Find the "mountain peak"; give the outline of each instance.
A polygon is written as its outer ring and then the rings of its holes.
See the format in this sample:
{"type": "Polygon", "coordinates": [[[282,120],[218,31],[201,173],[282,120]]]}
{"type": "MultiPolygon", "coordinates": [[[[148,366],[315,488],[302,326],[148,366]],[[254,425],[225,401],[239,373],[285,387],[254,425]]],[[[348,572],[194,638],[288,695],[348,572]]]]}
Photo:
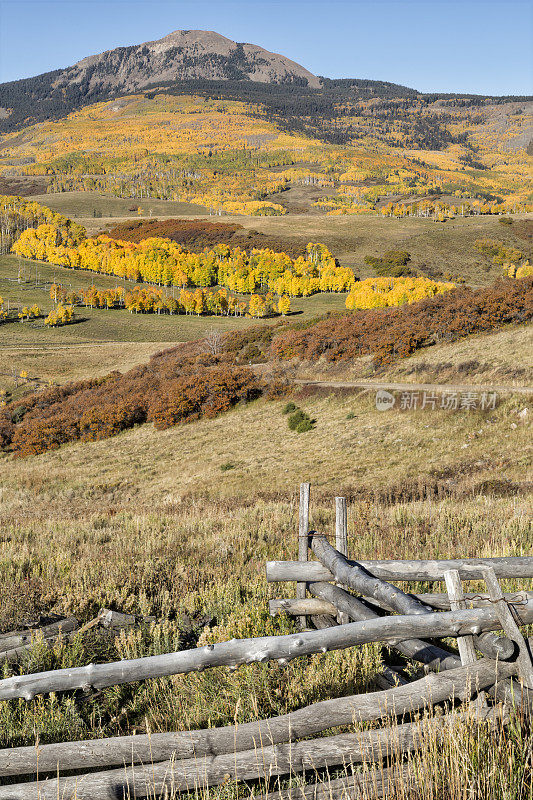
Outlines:
{"type": "Polygon", "coordinates": [[[171,81],[196,80],[248,80],[263,83],[299,83],[317,89],[320,85],[320,79],[300,65],[284,56],[249,43],[238,43],[213,31],[191,30],[176,30],[159,39],[127,47],[121,47],[84,58],[71,67],[62,71],[55,81],[54,86],[59,88],[74,84],[83,85],[89,92],[107,90],[128,92],[171,81]]]}

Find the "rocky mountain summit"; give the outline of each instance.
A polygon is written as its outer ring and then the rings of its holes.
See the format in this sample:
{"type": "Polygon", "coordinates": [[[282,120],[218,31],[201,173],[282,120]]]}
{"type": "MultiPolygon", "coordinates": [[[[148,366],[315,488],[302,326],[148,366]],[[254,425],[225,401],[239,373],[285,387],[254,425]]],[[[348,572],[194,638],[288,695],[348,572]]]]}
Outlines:
{"type": "Polygon", "coordinates": [[[237,43],[215,32],[194,30],[190,31],[178,30],[158,40],[127,47],[122,47],[84,58],[73,66],[61,71],[53,83],[54,89],[77,84],[83,86],[86,91],[113,89],[128,92],[163,83],[185,80],[249,80],[260,83],[292,83],[316,88],[320,87],[320,80],[302,66],[282,55],[272,53],[254,44],[237,43]]]}

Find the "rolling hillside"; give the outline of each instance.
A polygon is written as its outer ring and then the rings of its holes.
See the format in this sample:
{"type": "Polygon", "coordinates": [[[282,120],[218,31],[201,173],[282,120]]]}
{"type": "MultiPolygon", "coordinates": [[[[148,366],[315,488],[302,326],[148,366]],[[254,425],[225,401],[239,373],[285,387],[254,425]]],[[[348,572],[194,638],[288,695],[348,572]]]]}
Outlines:
{"type": "Polygon", "coordinates": [[[287,130],[286,120],[269,114],[263,106],[193,95],[160,92],[131,95],[86,106],[58,121],[46,121],[0,136],[0,191],[41,194],[45,186],[48,192],[96,191],[139,202],[147,199],[189,202],[218,214],[273,215],[300,213],[350,215],[383,213],[388,216],[422,216],[444,222],[447,217],[475,213],[510,213],[531,208],[530,181],[532,159],[520,144],[531,122],[527,106],[513,103],[497,107],[502,129],[496,138],[490,125],[491,107],[481,115],[468,108],[452,108],[444,116],[438,103],[421,110],[419,102],[402,111],[401,104],[361,103],[348,118],[335,109],[332,121],[317,119],[308,126],[305,115],[299,117],[302,130],[287,130]],[[325,142],[331,126],[343,133],[341,145],[325,142]],[[399,112],[407,117],[402,122],[395,118],[399,112]]]}

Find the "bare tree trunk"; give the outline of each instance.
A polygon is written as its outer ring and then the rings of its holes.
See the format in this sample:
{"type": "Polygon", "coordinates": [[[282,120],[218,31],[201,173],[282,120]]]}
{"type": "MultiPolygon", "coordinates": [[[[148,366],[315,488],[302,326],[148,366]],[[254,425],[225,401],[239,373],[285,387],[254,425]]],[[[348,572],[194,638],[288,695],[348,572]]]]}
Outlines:
{"type": "Polygon", "coordinates": [[[331,603],[313,598],[307,598],[303,600],[293,599],[277,599],[269,601],[269,611],[272,616],[279,614],[286,613],[292,616],[309,615],[322,615],[320,614],[335,615],[338,611],[331,603]]]}
{"type": "MultiPolygon", "coordinates": [[[[272,616],[283,613],[293,616],[299,615],[305,610],[305,614],[335,614],[336,610],[331,603],[313,598],[308,598],[304,601],[299,601],[293,598],[282,598],[269,601],[269,609],[272,616]],[[306,604],[301,606],[300,603],[306,604]]],[[[434,610],[451,610],[450,598],[447,593],[426,593],[420,594],[410,593],[416,598],[434,610]]],[[[481,607],[490,605],[491,601],[488,594],[475,592],[463,592],[464,599],[471,607],[481,607]]],[[[533,591],[522,591],[504,593],[504,598],[507,602],[519,604],[533,599],[533,591]]],[[[379,606],[384,609],[383,604],[379,606]]]]}
{"type": "MultiPolygon", "coordinates": [[[[269,609],[272,616],[283,613],[293,616],[299,615],[305,610],[305,614],[335,614],[336,610],[331,603],[313,598],[308,598],[304,601],[299,601],[293,598],[282,598],[269,601],[269,609]]],[[[426,593],[420,594],[410,593],[416,598],[434,610],[451,610],[450,598],[447,593],[426,593]]],[[[488,594],[475,592],[463,592],[464,599],[471,607],[482,607],[492,604],[488,594]]],[[[522,591],[504,593],[504,599],[508,602],[519,604],[533,599],[533,591],[522,591]]],[[[379,606],[384,609],[383,604],[379,606]]]]}
{"type": "Polygon", "coordinates": [[[311,538],[311,548],[321,563],[330,571],[337,583],[349,587],[361,595],[376,600],[389,608],[402,614],[411,614],[415,615],[424,614],[431,610],[411,595],[406,594],[400,589],[384,580],[373,576],[357,563],[349,562],[345,556],[332,547],[324,536],[315,534],[311,538]]]}

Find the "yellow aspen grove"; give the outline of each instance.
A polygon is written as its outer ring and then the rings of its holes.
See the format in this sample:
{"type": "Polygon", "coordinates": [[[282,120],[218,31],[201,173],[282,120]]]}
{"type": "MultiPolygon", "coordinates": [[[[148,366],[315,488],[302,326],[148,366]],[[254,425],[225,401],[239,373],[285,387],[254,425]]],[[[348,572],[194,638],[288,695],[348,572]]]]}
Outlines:
{"type": "Polygon", "coordinates": [[[252,317],[263,317],[265,314],[265,299],[260,295],[252,294],[249,304],[249,312],[252,317]]]}
{"type": "Polygon", "coordinates": [[[69,323],[73,321],[73,311],[71,306],[64,306],[60,304],[52,311],[51,311],[44,321],[45,325],[52,327],[58,327],[69,323]]]}
{"type": "Polygon", "coordinates": [[[438,282],[422,277],[401,277],[397,278],[387,277],[365,279],[357,283],[346,298],[346,308],[350,310],[378,308],[408,304],[415,302],[424,298],[440,294],[455,288],[455,284],[450,282],[438,282]]]}
{"type": "MultiPolygon", "coordinates": [[[[319,243],[310,243],[307,247],[307,258],[300,257],[293,259],[284,252],[276,252],[268,248],[245,251],[238,247],[231,248],[226,245],[217,245],[200,253],[189,252],[170,239],[154,237],[135,242],[116,240],[104,235],[93,238],[80,238],[76,241],[69,236],[70,227],[61,228],[53,224],[46,223],[23,231],[11,248],[13,253],[26,258],[42,260],[65,267],[84,269],[133,281],[180,287],[208,287],[218,285],[239,293],[252,294],[261,289],[281,295],[306,297],[319,292],[338,292],[349,291],[355,286],[355,276],[351,269],[339,266],[326,246],[319,243]]],[[[55,284],[50,288],[51,296],[56,302],[62,299],[55,284]]]]}
{"type": "Polygon", "coordinates": [[[290,312],[291,304],[290,298],[286,295],[279,297],[278,304],[278,312],[282,315],[286,315],[290,312]]]}

